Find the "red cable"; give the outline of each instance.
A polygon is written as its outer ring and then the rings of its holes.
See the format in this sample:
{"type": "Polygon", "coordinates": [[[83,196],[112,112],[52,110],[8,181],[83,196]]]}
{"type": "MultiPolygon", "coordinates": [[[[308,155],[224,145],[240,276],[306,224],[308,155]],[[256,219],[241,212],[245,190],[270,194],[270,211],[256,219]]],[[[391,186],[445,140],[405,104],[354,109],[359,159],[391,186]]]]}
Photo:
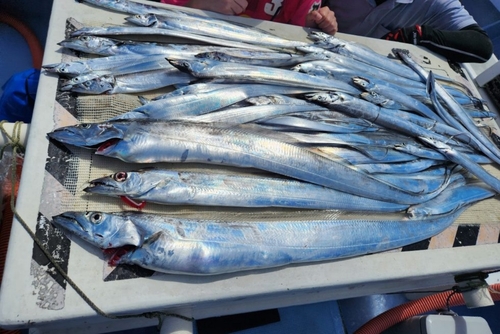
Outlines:
{"type": "MultiPolygon", "coordinates": [[[[4,197],[0,199],[0,202],[4,207],[2,215],[2,221],[0,224],[0,287],[1,285],[3,276],[6,257],[13,219],[14,215],[11,209],[11,205],[10,201],[12,195],[17,196],[17,195],[22,168],[22,159],[14,157],[11,163],[14,163],[14,159],[17,159],[18,168],[16,171],[16,184],[12,185],[11,183],[10,168],[7,176],[0,186],[0,193],[4,193],[4,197]]],[[[21,330],[8,330],[0,328],[0,334],[20,334],[21,330]]]]}
{"type": "Polygon", "coordinates": [[[41,69],[42,62],[43,56],[43,50],[41,45],[39,41],[36,36],[30,28],[22,22],[15,18],[5,13],[0,13],[0,21],[9,25],[15,29],[23,36],[27,43],[31,53],[33,63],[33,67],[37,69],[41,69]]]}
{"type": "MultiPolygon", "coordinates": [[[[428,296],[400,305],[385,312],[370,320],[354,332],[354,334],[378,334],[398,323],[411,317],[424,313],[441,309],[448,309],[446,308],[465,304],[462,294],[457,292],[455,293],[448,291],[428,296]]],[[[491,294],[494,301],[500,301],[500,294],[491,294]]],[[[500,283],[489,286],[494,290],[500,290],[500,283]]]]}

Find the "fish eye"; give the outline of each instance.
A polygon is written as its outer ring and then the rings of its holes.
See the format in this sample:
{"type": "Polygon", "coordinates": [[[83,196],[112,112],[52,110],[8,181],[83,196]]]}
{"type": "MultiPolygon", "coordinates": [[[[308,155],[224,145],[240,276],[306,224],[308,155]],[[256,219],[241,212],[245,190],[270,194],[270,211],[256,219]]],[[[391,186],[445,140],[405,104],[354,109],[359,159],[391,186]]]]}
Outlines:
{"type": "Polygon", "coordinates": [[[82,123],[78,125],[80,126],[80,127],[84,129],[90,129],[92,125],[89,123],[82,123]]]}
{"type": "Polygon", "coordinates": [[[118,172],[113,175],[113,179],[118,182],[122,182],[126,181],[126,180],[128,176],[126,172],[118,172]]]}
{"type": "Polygon", "coordinates": [[[102,221],[102,214],[100,213],[92,213],[90,217],[90,219],[91,223],[96,224],[100,224],[102,221]]]}

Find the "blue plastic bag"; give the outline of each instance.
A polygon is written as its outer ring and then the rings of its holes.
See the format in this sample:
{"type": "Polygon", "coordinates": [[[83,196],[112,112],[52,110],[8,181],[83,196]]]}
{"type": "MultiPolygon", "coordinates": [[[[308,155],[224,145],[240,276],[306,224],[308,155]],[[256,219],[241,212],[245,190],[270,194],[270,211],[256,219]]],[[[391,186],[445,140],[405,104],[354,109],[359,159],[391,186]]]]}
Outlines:
{"type": "Polygon", "coordinates": [[[14,74],[3,86],[3,94],[0,98],[0,120],[4,120],[11,122],[21,121],[25,123],[30,123],[32,118],[33,110],[40,74],[40,70],[32,68],[28,70],[14,74]]]}

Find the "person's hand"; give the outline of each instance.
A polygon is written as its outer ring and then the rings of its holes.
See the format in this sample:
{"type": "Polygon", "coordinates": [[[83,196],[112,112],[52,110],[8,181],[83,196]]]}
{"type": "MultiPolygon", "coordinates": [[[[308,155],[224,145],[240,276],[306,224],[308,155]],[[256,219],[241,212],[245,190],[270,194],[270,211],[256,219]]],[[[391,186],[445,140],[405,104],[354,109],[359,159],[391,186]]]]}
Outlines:
{"type": "Polygon", "coordinates": [[[422,29],[420,25],[416,25],[412,27],[403,28],[396,30],[387,34],[382,38],[389,40],[418,45],[422,36],[422,29]]]}
{"type": "Polygon", "coordinates": [[[326,6],[316,10],[309,13],[306,18],[306,22],[305,27],[316,27],[320,29],[324,32],[328,34],[333,35],[338,31],[338,24],[334,12],[329,9],[330,8],[326,6]]]}
{"type": "Polygon", "coordinates": [[[204,0],[191,0],[185,5],[188,7],[204,10],[207,10],[223,14],[230,15],[238,15],[245,11],[246,7],[248,6],[248,2],[245,0],[214,0],[210,1],[204,0]]]}

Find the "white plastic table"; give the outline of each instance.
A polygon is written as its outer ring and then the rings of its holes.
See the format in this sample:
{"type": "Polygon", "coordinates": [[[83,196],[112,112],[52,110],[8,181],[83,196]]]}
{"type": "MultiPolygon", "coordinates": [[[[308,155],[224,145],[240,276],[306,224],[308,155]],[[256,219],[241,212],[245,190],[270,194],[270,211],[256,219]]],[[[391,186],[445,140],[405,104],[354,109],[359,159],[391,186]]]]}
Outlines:
{"type": "MultiPolygon", "coordinates": [[[[47,245],[53,254],[59,258],[73,280],[98,307],[110,314],[134,314],[150,311],[166,311],[200,319],[208,317],[367,295],[453,285],[455,275],[471,272],[499,269],[500,206],[495,198],[481,202],[469,209],[447,230],[413,251],[397,250],[349,259],[306,265],[297,265],[271,270],[254,271],[209,277],[196,277],[163,274],[145,275],[141,273],[134,276],[132,271],[112,272],[106,266],[99,251],[79,241],[62,238],[50,228],[50,217],[59,213],[63,201],[72,194],[60,181],[68,163],[63,156],[53,157],[46,134],[58,126],[76,123],[76,119],[56,98],[57,76],[41,75],[16,208],[20,215],[47,245]]],[[[121,320],[111,320],[98,314],[60,277],[46,272],[54,272],[34,248],[32,240],[16,219],[13,225],[6,266],[0,293],[0,326],[4,328],[35,328],[37,333],[95,333],[155,325],[156,319],[136,318],[121,320]]],[[[125,15],[66,0],[54,0],[43,64],[58,63],[64,56],[56,43],[64,39],[66,20],[72,18],[87,25],[123,24],[125,15]]],[[[236,21],[248,22],[290,39],[306,40],[307,31],[301,28],[235,17],[236,21]]],[[[424,50],[410,45],[403,45],[412,52],[430,61],[429,69],[458,79],[458,74],[451,70],[446,62],[424,50]]],[[[367,44],[379,53],[387,54],[395,43],[339,34],[342,38],[367,44]]],[[[169,330],[178,325],[189,332],[191,326],[176,318],[167,318],[169,330]]]]}

